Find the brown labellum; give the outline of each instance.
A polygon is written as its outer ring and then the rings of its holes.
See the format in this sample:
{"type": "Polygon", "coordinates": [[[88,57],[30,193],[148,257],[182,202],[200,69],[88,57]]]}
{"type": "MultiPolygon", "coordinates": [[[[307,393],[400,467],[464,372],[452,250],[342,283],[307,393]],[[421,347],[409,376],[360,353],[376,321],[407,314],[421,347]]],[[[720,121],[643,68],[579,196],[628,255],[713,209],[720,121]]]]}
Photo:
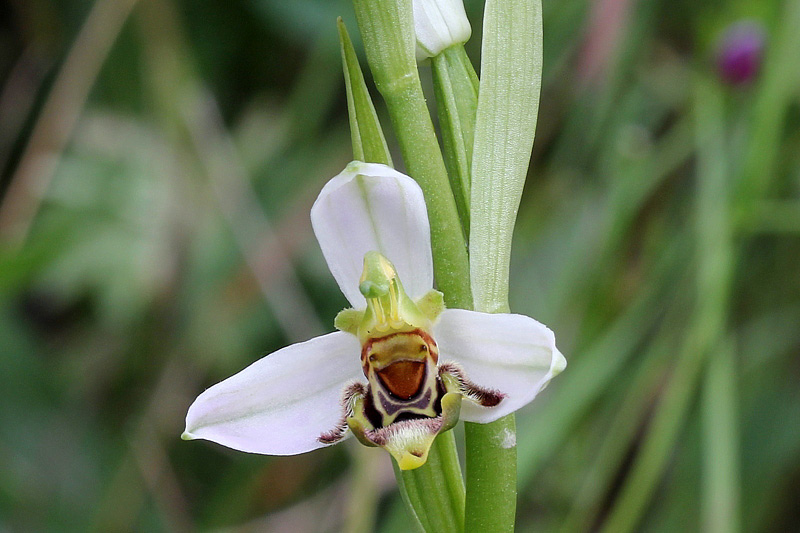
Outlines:
{"type": "Polygon", "coordinates": [[[425,374],[425,361],[416,361],[402,360],[394,363],[376,372],[382,384],[395,396],[406,401],[418,393],[422,387],[425,374]]]}

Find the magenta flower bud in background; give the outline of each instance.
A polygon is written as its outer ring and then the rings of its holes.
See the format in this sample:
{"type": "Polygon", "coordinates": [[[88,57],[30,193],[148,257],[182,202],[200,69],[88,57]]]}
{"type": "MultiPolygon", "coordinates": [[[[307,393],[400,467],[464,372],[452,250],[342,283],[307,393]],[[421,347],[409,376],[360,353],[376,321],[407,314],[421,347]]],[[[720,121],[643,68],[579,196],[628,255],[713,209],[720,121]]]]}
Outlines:
{"type": "Polygon", "coordinates": [[[746,20],[731,25],[724,32],[720,39],[717,51],[717,67],[720,75],[725,82],[734,85],[740,85],[749,83],[756,77],[760,70],[764,52],[765,40],[765,34],[762,24],[752,20],[746,20]]]}

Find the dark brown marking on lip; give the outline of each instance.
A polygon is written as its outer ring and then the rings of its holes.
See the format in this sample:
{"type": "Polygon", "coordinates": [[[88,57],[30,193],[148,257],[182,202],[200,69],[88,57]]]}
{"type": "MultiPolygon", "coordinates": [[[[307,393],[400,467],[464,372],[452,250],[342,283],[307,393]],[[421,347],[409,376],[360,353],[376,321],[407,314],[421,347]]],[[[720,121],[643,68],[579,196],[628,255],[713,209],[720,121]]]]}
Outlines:
{"type": "Polygon", "coordinates": [[[482,387],[468,380],[461,368],[456,364],[447,362],[439,367],[439,374],[447,373],[455,377],[458,381],[463,395],[482,406],[487,407],[493,407],[499,404],[505,398],[505,394],[497,390],[482,387]]]}
{"type": "Polygon", "coordinates": [[[368,393],[368,386],[362,383],[353,383],[345,389],[341,402],[342,412],[342,416],[335,427],[321,435],[317,440],[323,444],[333,444],[343,439],[347,430],[347,418],[350,414],[348,409],[352,398],[359,396],[366,400],[368,393]]]}
{"type": "Polygon", "coordinates": [[[432,400],[432,393],[430,389],[425,392],[420,399],[413,401],[397,401],[383,391],[379,390],[377,394],[381,409],[387,416],[392,416],[398,413],[401,413],[409,409],[426,409],[432,400]]]}

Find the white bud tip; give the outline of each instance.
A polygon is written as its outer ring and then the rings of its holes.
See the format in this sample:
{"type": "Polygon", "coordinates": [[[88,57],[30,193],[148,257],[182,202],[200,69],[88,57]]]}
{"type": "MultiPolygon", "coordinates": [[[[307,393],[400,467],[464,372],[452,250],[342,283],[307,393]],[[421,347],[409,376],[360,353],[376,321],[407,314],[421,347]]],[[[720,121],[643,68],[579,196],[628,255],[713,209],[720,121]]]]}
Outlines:
{"type": "Polygon", "coordinates": [[[465,12],[462,0],[413,0],[413,13],[417,45],[416,50],[417,60],[420,61],[438,55],[448,47],[466,42],[471,34],[471,28],[465,12]]]}

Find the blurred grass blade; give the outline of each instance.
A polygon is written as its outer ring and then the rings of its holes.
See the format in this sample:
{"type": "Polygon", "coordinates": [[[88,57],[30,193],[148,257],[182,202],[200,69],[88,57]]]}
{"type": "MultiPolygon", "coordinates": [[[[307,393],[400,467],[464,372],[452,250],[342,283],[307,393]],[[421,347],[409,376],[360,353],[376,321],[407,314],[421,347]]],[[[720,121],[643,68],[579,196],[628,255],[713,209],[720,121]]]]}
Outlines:
{"type": "Polygon", "coordinates": [[[456,45],[445,49],[442,53],[431,58],[434,91],[436,98],[440,129],[442,138],[443,154],[465,235],[469,236],[469,211],[471,188],[470,168],[472,163],[475,121],[478,99],[479,81],[473,66],[462,45],[456,45]]]}
{"type": "Polygon", "coordinates": [[[689,408],[696,388],[703,362],[701,342],[696,332],[687,339],[666,390],[660,400],[639,455],[636,459],[631,473],[627,478],[616,503],[602,529],[606,533],[624,533],[635,531],[647,507],[666,466],[688,414],[689,408]]]}
{"type": "Polygon", "coordinates": [[[113,46],[138,0],[99,0],[94,2],[56,77],[12,178],[0,200],[0,239],[6,240],[13,246],[19,246],[26,241],[31,225],[39,210],[40,204],[56,170],[60,155],[66,147],[82,112],[91,90],[113,46]]]}
{"type": "Polygon", "coordinates": [[[340,17],[337,21],[343,66],[354,159],[372,163],[380,163],[393,166],[389,150],[373,103],[369,94],[357,56],[344,22],[340,17]]]}
{"type": "MultiPolygon", "coordinates": [[[[575,495],[572,511],[560,525],[561,533],[590,531],[601,511],[604,500],[613,489],[613,483],[623,465],[627,453],[631,450],[652,406],[653,390],[657,390],[668,364],[668,358],[672,352],[673,335],[661,335],[646,353],[630,381],[630,385],[619,391],[623,397],[620,403],[614,406],[614,413],[606,427],[602,442],[595,452],[591,464],[587,465],[585,477],[580,490],[575,495]]],[[[683,309],[681,300],[673,302],[672,309],[683,309]]],[[[661,331],[672,332],[667,327],[661,331]]]]}
{"type": "Polygon", "coordinates": [[[338,65],[338,51],[332,42],[333,38],[326,33],[317,38],[315,42],[309,44],[309,50],[307,56],[303,61],[298,77],[293,81],[290,95],[286,104],[289,126],[286,136],[282,139],[286,148],[298,144],[302,145],[318,138],[322,129],[332,110],[339,102],[340,93],[339,78],[341,71],[338,65]]]}
{"type": "Polygon", "coordinates": [[[737,372],[735,362],[734,340],[729,339],[721,344],[710,357],[703,389],[703,459],[704,463],[703,480],[703,530],[712,533],[734,533],[741,530],[739,505],[740,497],[739,437],[737,419],[737,372]]]}
{"type": "Polygon", "coordinates": [[[786,234],[796,234],[800,233],[800,200],[768,200],[758,201],[754,208],[755,213],[754,218],[744,229],[763,233],[786,234]]]}
{"type": "Polygon", "coordinates": [[[635,531],[645,512],[668,463],[685,422],[708,355],[722,341],[727,315],[733,257],[730,234],[731,228],[727,211],[729,200],[725,159],[722,101],[718,90],[710,81],[701,78],[696,81],[694,109],[698,164],[698,190],[695,216],[696,301],[692,319],[674,371],[658,405],[638,456],[602,531],[611,533],[635,531]]]}
{"type": "Polygon", "coordinates": [[[706,315],[718,316],[716,323],[710,321],[709,346],[713,351],[706,356],[709,360],[703,385],[702,409],[703,439],[703,530],[712,533],[735,533],[740,530],[739,494],[738,433],[736,422],[736,375],[733,340],[723,338],[727,288],[733,267],[731,224],[729,213],[730,194],[725,139],[723,97],[718,86],[701,78],[696,84],[695,106],[698,152],[697,236],[699,253],[698,262],[698,300],[719,306],[705,308],[706,315]]]}
{"type": "Polygon", "coordinates": [[[553,387],[547,407],[524,425],[519,438],[519,485],[525,487],[548,459],[552,457],[576,426],[609,387],[650,331],[658,322],[660,307],[664,305],[679,282],[676,278],[680,271],[679,265],[685,263],[687,254],[681,238],[677,238],[664,251],[649,279],[643,284],[644,288],[626,310],[606,331],[579,360],[580,364],[573,365],[571,372],[565,372],[553,387]]]}
{"type": "Polygon", "coordinates": [[[800,82],[800,62],[797,57],[797,52],[800,48],[800,1],[785,1],[783,5],[783,11],[765,62],[763,77],[753,107],[753,120],[749,133],[749,141],[747,145],[740,179],[737,185],[736,195],[738,222],[748,224],[753,216],[758,214],[758,206],[755,201],[760,200],[769,186],[769,182],[775,179],[782,144],[780,139],[784,133],[783,125],[792,102],[796,101],[797,87],[800,82]]]}

